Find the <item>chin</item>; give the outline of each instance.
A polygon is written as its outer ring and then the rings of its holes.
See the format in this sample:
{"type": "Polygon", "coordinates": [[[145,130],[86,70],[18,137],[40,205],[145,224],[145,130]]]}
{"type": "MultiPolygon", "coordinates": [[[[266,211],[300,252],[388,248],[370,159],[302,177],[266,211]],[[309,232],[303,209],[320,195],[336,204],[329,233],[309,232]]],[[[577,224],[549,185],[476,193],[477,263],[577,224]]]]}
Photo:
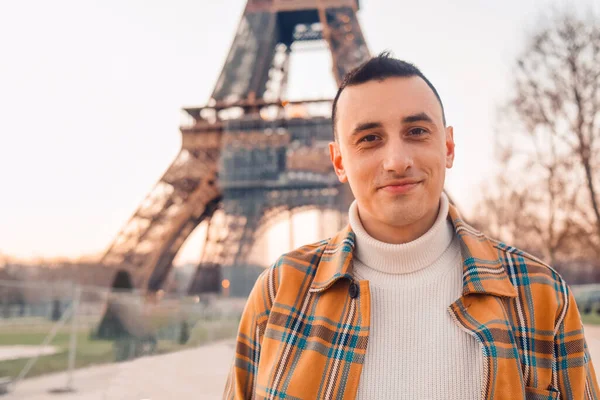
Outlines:
{"type": "Polygon", "coordinates": [[[403,202],[394,202],[391,204],[387,204],[382,206],[379,213],[384,221],[393,226],[403,226],[411,224],[425,216],[425,210],[423,202],[419,201],[410,201],[406,202],[402,201],[403,202]]]}

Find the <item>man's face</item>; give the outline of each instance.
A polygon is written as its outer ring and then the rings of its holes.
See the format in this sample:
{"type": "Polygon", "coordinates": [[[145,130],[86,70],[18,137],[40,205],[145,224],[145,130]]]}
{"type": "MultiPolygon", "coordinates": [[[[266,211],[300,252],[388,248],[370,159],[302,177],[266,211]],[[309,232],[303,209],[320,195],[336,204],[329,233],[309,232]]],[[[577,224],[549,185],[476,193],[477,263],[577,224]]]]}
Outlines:
{"type": "Polygon", "coordinates": [[[383,226],[401,228],[418,225],[419,221],[435,219],[445,178],[445,169],[452,167],[454,156],[453,128],[444,126],[441,106],[433,92],[420,77],[399,78],[394,77],[379,81],[373,81],[345,88],[338,100],[336,129],[337,141],[330,144],[330,152],[333,165],[340,181],[348,182],[357,201],[363,223],[368,220],[372,227],[383,226]]]}

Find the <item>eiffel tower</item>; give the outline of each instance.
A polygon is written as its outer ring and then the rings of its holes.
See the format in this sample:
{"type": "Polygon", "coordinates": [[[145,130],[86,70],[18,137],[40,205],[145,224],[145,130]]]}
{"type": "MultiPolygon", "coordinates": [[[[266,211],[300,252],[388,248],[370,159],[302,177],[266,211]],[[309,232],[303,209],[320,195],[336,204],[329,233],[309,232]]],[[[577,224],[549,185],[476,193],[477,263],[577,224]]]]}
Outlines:
{"type": "Polygon", "coordinates": [[[194,122],[181,127],[182,147],[177,157],[117,236],[100,261],[118,271],[112,287],[130,286],[150,292],[159,290],[167,278],[175,256],[186,239],[201,222],[208,221],[207,237],[202,256],[189,288],[189,294],[217,292],[221,289],[222,268],[248,265],[248,256],[256,239],[284,213],[308,209],[331,210],[344,214],[353,198],[349,188],[339,183],[330,164],[327,144],[332,140],[331,98],[289,102],[284,101],[293,42],[325,40],[331,53],[334,77],[339,85],[345,73],[369,59],[370,55],[357,18],[359,0],[248,0],[225,64],[206,107],[184,108],[194,122]]]}

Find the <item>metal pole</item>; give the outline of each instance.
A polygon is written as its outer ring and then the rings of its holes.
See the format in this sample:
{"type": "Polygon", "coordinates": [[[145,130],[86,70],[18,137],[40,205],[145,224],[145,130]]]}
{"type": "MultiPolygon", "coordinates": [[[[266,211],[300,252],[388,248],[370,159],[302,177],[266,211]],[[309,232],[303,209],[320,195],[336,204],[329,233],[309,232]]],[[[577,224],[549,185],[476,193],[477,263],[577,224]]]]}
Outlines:
{"type": "MultiPolygon", "coordinates": [[[[65,323],[70,316],[73,310],[72,306],[63,312],[61,319],[55,324],[49,333],[45,338],[41,345],[41,349],[48,345],[65,323]]],[[[12,382],[13,390],[15,385],[24,378],[35,363],[41,355],[42,349],[36,356],[30,359],[14,381],[12,382]]]]}
{"type": "Polygon", "coordinates": [[[71,319],[70,347],[69,353],[68,374],[66,389],[70,390],[74,390],[72,385],[73,383],[73,372],[75,368],[76,353],[77,347],[77,315],[81,294],[81,287],[75,284],[73,292],[73,301],[71,319]]]}

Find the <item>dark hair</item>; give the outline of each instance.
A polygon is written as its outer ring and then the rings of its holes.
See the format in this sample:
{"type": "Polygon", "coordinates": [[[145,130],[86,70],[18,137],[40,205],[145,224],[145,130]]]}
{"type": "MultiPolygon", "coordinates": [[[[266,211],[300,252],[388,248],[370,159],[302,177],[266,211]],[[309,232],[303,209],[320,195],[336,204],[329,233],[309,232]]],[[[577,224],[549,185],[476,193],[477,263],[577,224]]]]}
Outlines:
{"type": "Polygon", "coordinates": [[[333,101],[332,114],[332,121],[335,138],[338,136],[335,132],[337,104],[339,98],[341,94],[346,87],[360,84],[375,80],[382,80],[392,77],[410,77],[417,76],[424,80],[434,93],[439,102],[442,109],[442,115],[444,126],[446,122],[445,114],[443,104],[437,91],[433,85],[423,74],[417,67],[410,63],[397,59],[393,58],[389,52],[383,52],[377,56],[372,58],[358,67],[346,74],[333,101]]]}

